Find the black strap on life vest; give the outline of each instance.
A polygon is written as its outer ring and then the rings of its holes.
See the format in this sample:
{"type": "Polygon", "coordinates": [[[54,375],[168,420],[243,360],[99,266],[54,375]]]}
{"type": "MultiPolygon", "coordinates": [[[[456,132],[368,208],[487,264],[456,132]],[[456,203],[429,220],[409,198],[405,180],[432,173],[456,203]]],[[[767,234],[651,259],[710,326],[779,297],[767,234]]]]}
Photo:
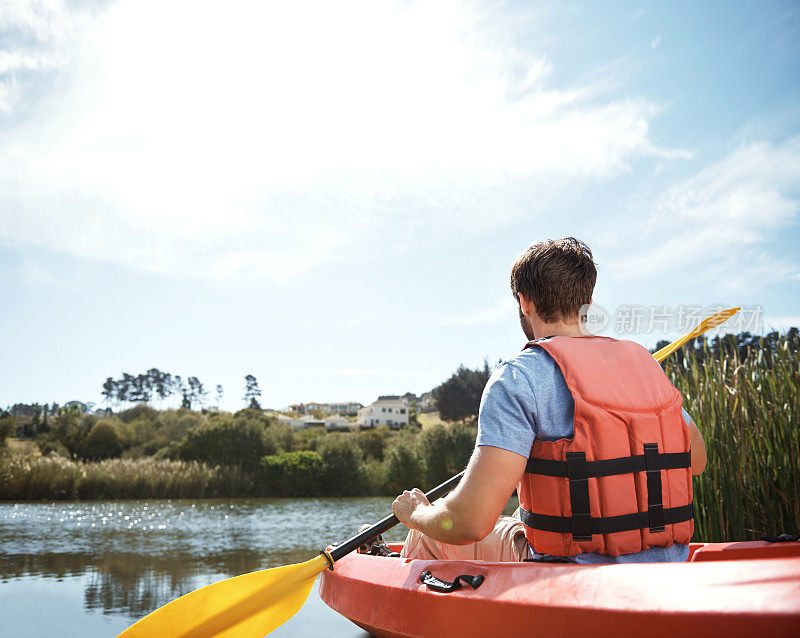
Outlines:
{"type": "Polygon", "coordinates": [[[662,532],[665,530],[661,472],[656,461],[658,454],[658,443],[645,443],[644,446],[646,469],[648,504],[648,519],[650,532],[662,532]]]}
{"type": "Polygon", "coordinates": [[[586,541],[591,540],[591,521],[587,467],[585,452],[566,452],[571,509],[571,533],[575,541],[586,541]]]}
{"type": "Polygon", "coordinates": [[[644,443],[644,454],[612,459],[586,461],[585,452],[567,452],[565,461],[534,458],[528,458],[526,473],[569,479],[571,516],[557,516],[538,514],[520,508],[522,522],[529,527],[539,530],[571,534],[574,541],[589,541],[593,534],[606,534],[647,528],[651,532],[663,532],[666,525],[692,520],[693,514],[692,504],[664,509],[661,475],[661,470],[690,468],[691,464],[691,453],[658,453],[658,443],[644,443]],[[588,479],[646,471],[647,485],[648,511],[625,515],[606,517],[591,517],[588,479]]]}
{"type": "MultiPolygon", "coordinates": [[[[632,456],[594,461],[586,461],[587,478],[595,478],[621,474],[645,471],[649,468],[644,454],[632,456]]],[[[527,473],[556,477],[568,478],[568,470],[567,461],[562,461],[534,458],[529,458],[525,469],[527,473]]],[[[683,469],[691,467],[691,456],[689,452],[683,453],[658,453],[651,461],[653,470],[683,469]]]]}
{"type": "MultiPolygon", "coordinates": [[[[590,534],[608,534],[649,528],[649,512],[637,512],[637,513],[615,516],[590,518],[590,534]]],[[[571,533],[573,528],[572,516],[553,516],[534,513],[520,507],[520,519],[527,526],[537,530],[560,533],[571,533]]],[[[664,523],[668,525],[684,522],[693,519],[693,503],[687,505],[663,509],[664,523]]]]}

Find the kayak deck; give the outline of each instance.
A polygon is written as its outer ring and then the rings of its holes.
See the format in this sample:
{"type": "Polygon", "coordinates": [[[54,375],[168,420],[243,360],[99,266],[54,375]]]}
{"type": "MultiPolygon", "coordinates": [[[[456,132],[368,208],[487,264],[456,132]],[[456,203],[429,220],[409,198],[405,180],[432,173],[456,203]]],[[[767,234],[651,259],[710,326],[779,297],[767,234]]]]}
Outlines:
{"type": "Polygon", "coordinates": [[[800,636],[800,542],[773,543],[749,542],[741,543],[693,544],[689,562],[598,565],[551,563],[492,563],[480,561],[435,561],[351,554],[336,562],[334,571],[325,570],[320,581],[320,596],[329,606],[376,637],[470,636],[575,636],[584,633],[599,638],[646,632],[648,638],[683,634],[716,636],[800,636]],[[485,580],[475,591],[467,586],[451,593],[433,592],[420,582],[420,574],[427,570],[441,580],[452,581],[460,574],[483,575],[485,580]]]}

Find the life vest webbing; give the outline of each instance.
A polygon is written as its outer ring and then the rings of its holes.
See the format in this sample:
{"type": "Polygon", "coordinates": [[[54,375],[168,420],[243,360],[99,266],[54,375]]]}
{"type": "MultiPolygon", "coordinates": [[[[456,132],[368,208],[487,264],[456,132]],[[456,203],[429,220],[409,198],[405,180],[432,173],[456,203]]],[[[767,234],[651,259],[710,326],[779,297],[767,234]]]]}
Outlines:
{"type": "MultiPolygon", "coordinates": [[[[647,464],[644,454],[625,457],[592,461],[587,461],[587,478],[599,478],[613,475],[645,471],[649,468],[660,470],[679,469],[691,467],[691,457],[690,452],[680,453],[658,453],[652,460],[652,466],[647,464]]],[[[568,478],[567,462],[555,460],[535,458],[529,458],[526,467],[526,473],[555,477],[568,478]]]]}
{"type": "Polygon", "coordinates": [[[574,541],[586,541],[591,540],[591,520],[587,466],[585,451],[566,452],[566,462],[568,470],[568,475],[571,510],[571,531],[574,541]]]}
{"type": "Polygon", "coordinates": [[[657,467],[655,461],[658,456],[658,443],[644,443],[644,449],[646,465],[649,529],[650,532],[661,532],[665,531],[661,473],[657,467]]]}
{"type": "Polygon", "coordinates": [[[626,457],[587,462],[584,451],[566,451],[566,461],[529,458],[526,467],[526,473],[567,478],[569,487],[571,516],[556,516],[536,514],[521,508],[523,523],[535,529],[571,534],[574,541],[590,541],[592,535],[648,528],[652,533],[665,531],[665,525],[689,520],[692,516],[691,503],[687,515],[684,507],[664,509],[661,475],[661,470],[672,469],[684,469],[691,466],[691,453],[658,453],[658,443],[644,443],[644,454],[626,457]],[[588,479],[632,472],[646,471],[648,511],[634,514],[610,517],[591,517],[588,479]],[[611,529],[602,532],[596,529],[611,529]]]}
{"type": "MultiPolygon", "coordinates": [[[[590,534],[610,534],[648,528],[650,520],[648,511],[616,516],[596,517],[590,517],[590,534]]],[[[527,526],[537,530],[568,534],[572,533],[573,523],[571,516],[555,516],[533,513],[520,506],[520,519],[527,526]]],[[[665,526],[684,522],[693,518],[693,503],[682,506],[663,509],[663,518],[665,526]]]]}

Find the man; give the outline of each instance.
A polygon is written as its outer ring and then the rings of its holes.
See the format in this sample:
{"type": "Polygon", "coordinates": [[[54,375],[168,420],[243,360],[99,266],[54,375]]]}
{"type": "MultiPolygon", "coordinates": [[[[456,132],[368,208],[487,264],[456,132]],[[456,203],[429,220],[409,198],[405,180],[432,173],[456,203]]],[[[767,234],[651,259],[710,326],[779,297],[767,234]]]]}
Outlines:
{"type": "Polygon", "coordinates": [[[704,441],[693,421],[681,406],[681,397],[646,350],[633,342],[586,335],[578,313],[591,300],[597,274],[589,246],[573,238],[535,243],[516,260],[511,273],[511,287],[518,304],[521,326],[530,343],[519,354],[497,367],[486,385],[480,407],[476,446],[460,485],[445,498],[430,504],[419,489],[403,492],[392,504],[397,518],[411,529],[401,555],[422,558],[501,560],[566,560],[585,563],[665,561],[686,561],[692,529],[691,476],[702,472],[706,462],[704,441]],[[516,487],[520,498],[520,518],[498,517],[516,487]]]}

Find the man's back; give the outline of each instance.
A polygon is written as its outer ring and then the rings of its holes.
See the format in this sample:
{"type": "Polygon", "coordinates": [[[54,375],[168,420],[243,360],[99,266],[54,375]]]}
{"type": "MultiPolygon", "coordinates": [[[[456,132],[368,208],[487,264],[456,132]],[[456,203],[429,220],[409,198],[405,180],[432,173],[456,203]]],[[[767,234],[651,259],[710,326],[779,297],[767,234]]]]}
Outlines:
{"type": "MultiPolygon", "coordinates": [[[[616,385],[608,396],[621,395],[622,419],[604,401],[594,402],[594,377],[608,378],[602,365],[581,367],[582,355],[539,343],[535,348],[550,347],[552,355],[528,349],[496,369],[485,390],[480,411],[478,440],[461,482],[453,492],[431,505],[419,489],[406,490],[393,501],[393,514],[411,529],[404,550],[409,557],[495,559],[512,546],[517,561],[526,554],[526,541],[543,551],[585,562],[685,560],[688,548],[674,547],[675,542],[687,543],[691,533],[691,473],[699,474],[705,465],[705,445],[699,432],[691,421],[686,437],[679,408],[681,398],[642,348],[621,347],[620,369],[633,363],[641,382],[630,396],[616,385]],[[499,516],[515,486],[520,490],[524,520],[499,516]],[[667,405],[647,401],[650,395],[669,400],[667,405]],[[595,403],[604,412],[585,418],[595,403]],[[551,356],[564,365],[566,382],[551,356]],[[567,386],[580,389],[574,401],[567,386]],[[612,463],[593,464],[608,458],[612,463]]],[[[584,309],[591,301],[598,274],[588,245],[572,237],[535,243],[518,256],[511,268],[510,287],[517,306],[520,325],[527,339],[585,337],[584,309]]]]}
{"type": "MultiPolygon", "coordinates": [[[[477,445],[486,445],[510,451],[525,457],[529,456],[534,440],[551,441],[571,437],[573,433],[574,401],[563,375],[553,358],[541,348],[529,347],[497,367],[491,376],[483,394],[479,416],[477,445]]],[[[606,563],[672,561],[685,561],[690,551],[686,545],[675,544],[671,547],[656,547],[640,552],[613,557],[592,552],[580,554],[571,559],[582,563],[606,563]]],[[[540,557],[531,550],[532,558],[540,557]]],[[[684,418],[688,425],[688,416],[684,411],[684,418]]]]}

